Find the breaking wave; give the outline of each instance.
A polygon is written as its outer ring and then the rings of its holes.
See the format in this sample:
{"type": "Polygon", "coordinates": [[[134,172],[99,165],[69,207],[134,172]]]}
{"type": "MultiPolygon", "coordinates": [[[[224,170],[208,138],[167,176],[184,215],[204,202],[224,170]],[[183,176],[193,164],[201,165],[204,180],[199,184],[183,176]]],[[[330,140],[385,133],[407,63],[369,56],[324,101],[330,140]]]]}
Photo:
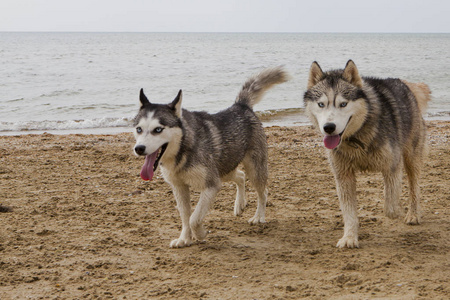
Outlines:
{"type": "MultiPolygon", "coordinates": [[[[50,131],[57,133],[74,132],[79,133],[109,131],[104,129],[113,129],[112,132],[120,132],[119,128],[123,128],[123,131],[128,131],[132,125],[133,117],[122,117],[118,118],[106,117],[105,118],[78,120],[60,120],[28,121],[8,122],[0,121],[0,135],[37,133],[38,132],[50,131]]],[[[264,126],[292,126],[308,124],[309,122],[305,116],[303,108],[291,108],[287,109],[257,111],[256,113],[262,122],[264,126]]]]}
{"type": "Polygon", "coordinates": [[[13,132],[45,131],[48,130],[58,131],[71,130],[80,130],[81,133],[85,129],[107,128],[124,127],[130,127],[132,122],[131,118],[101,118],[99,119],[76,120],[56,121],[42,121],[0,122],[0,133],[13,132]]]}

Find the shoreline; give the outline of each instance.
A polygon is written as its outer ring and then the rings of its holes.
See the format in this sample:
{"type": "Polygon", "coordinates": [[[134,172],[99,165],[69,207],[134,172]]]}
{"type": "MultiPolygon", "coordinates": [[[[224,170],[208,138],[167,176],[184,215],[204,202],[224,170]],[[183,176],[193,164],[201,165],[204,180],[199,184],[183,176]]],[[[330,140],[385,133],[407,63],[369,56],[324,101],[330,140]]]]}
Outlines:
{"type": "MultiPolygon", "coordinates": [[[[272,113],[271,111],[256,111],[262,123],[264,128],[274,127],[272,126],[283,127],[311,126],[311,123],[304,114],[304,109],[286,109],[281,112],[272,113]]],[[[94,128],[72,129],[65,129],[59,130],[55,129],[43,130],[33,130],[11,131],[0,131],[0,136],[34,135],[37,135],[47,133],[57,135],[67,135],[74,134],[91,135],[114,134],[133,132],[133,127],[125,127],[121,126],[119,127],[100,127],[94,128]]],[[[450,122],[450,115],[446,117],[447,112],[444,112],[437,116],[425,117],[424,119],[427,123],[432,122],[450,122]]]]}

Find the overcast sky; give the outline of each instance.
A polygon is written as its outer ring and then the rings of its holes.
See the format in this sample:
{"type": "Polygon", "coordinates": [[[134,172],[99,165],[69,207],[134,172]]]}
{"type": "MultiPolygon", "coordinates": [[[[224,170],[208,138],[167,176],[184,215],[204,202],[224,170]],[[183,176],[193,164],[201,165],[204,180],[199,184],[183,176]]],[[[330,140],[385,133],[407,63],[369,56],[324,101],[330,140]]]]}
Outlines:
{"type": "Polygon", "coordinates": [[[122,0],[0,0],[0,31],[76,31],[139,32],[445,32],[450,33],[450,0],[310,0],[306,1],[282,0],[122,0]]]}

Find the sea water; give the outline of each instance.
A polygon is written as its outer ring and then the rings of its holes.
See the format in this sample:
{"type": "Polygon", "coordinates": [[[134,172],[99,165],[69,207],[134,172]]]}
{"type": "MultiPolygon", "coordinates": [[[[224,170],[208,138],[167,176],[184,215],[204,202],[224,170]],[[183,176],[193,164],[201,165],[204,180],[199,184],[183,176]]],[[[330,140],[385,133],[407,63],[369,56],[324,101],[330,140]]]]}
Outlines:
{"type": "Polygon", "coordinates": [[[355,61],[361,75],[383,77],[397,77],[414,82],[425,82],[431,87],[433,98],[425,118],[450,120],[450,34],[360,34],[272,33],[18,33],[0,32],[0,134],[32,133],[45,131],[59,133],[117,132],[129,131],[134,116],[139,108],[139,91],[142,87],[150,101],[156,103],[170,103],[179,90],[183,90],[183,107],[190,110],[220,111],[231,105],[245,80],[250,76],[268,67],[283,65],[293,75],[291,80],[270,90],[259,104],[255,106],[265,125],[300,125],[309,123],[303,111],[303,94],[306,88],[309,68],[313,61],[318,61],[324,70],[343,68],[349,58],[355,61]]]}

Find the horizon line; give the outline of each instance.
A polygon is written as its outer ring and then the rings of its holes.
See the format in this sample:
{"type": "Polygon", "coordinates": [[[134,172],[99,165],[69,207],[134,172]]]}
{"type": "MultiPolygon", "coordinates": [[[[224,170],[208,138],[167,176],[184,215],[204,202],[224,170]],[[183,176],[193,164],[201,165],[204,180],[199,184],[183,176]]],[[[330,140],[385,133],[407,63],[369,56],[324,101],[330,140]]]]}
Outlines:
{"type": "Polygon", "coordinates": [[[52,31],[42,30],[33,30],[29,31],[23,30],[0,30],[0,33],[178,33],[198,33],[204,34],[208,33],[217,34],[260,34],[324,34],[449,34],[450,32],[425,32],[403,31],[388,32],[380,31],[319,31],[315,32],[309,31],[89,31],[74,31],[70,30],[66,31],[56,30],[52,31]]]}

